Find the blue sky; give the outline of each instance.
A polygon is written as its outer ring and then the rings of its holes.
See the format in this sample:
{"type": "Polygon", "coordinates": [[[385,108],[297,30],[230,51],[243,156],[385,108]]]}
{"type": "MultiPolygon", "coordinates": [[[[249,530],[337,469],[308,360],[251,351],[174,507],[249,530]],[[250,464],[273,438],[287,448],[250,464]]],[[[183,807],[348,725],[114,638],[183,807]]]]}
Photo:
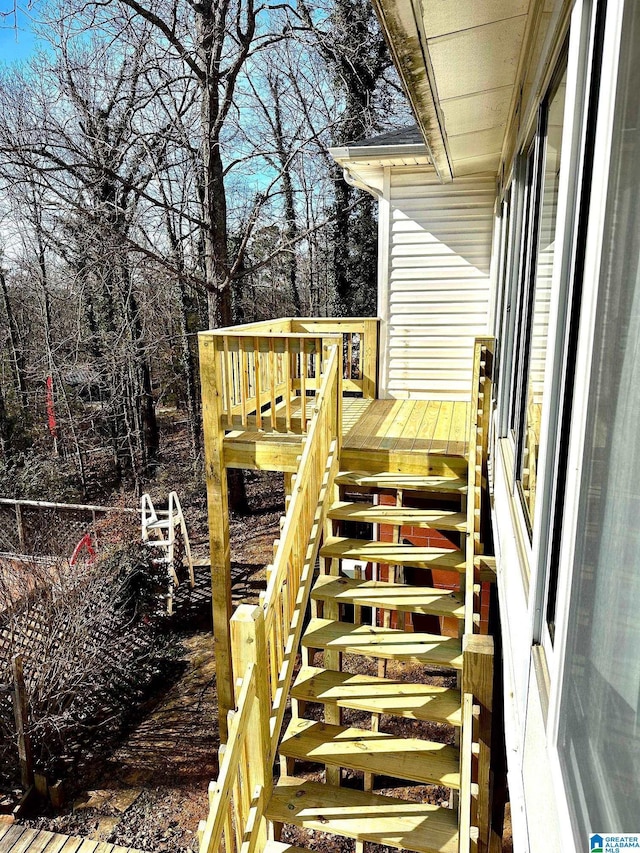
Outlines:
{"type": "Polygon", "coordinates": [[[14,5],[13,0],[0,0],[0,62],[5,63],[26,59],[33,53],[35,46],[35,38],[31,30],[29,16],[18,8],[17,15],[17,30],[13,13],[14,5]]]}

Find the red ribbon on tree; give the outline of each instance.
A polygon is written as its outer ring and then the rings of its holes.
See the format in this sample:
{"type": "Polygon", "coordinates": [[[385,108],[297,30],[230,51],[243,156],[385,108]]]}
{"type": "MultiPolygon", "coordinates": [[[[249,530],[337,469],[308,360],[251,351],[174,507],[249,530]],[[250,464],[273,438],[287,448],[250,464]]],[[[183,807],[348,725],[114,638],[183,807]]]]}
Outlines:
{"type": "Polygon", "coordinates": [[[53,388],[53,380],[51,376],[48,376],[46,380],[46,404],[49,432],[55,438],[57,438],[57,424],[55,410],[53,388]]]}

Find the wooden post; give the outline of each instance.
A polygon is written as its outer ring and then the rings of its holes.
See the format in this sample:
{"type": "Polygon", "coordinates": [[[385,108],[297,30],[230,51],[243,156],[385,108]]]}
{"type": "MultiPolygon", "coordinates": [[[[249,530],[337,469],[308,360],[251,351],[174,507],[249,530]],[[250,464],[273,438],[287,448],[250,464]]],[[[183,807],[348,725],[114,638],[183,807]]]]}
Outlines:
{"type": "Polygon", "coordinates": [[[19,545],[22,554],[26,552],[25,541],[25,532],[24,525],[20,503],[16,501],[15,506],[17,529],[19,545]]]}
{"type": "Polygon", "coordinates": [[[492,715],[494,675],[494,648],[493,637],[486,635],[466,635],[463,639],[463,693],[473,694],[475,704],[479,706],[477,737],[477,783],[478,789],[476,819],[478,831],[478,853],[488,853],[490,839],[492,800],[490,763],[491,755],[492,715]]]}
{"type": "Polygon", "coordinates": [[[361,346],[360,359],[362,372],[363,390],[363,397],[375,399],[377,392],[378,332],[378,319],[372,319],[370,320],[365,320],[363,324],[364,329],[361,342],[361,346]]]}
{"type": "Polygon", "coordinates": [[[23,668],[23,660],[21,655],[15,655],[12,659],[12,668],[14,684],[14,712],[18,745],[18,750],[21,772],[21,781],[23,789],[27,790],[34,782],[33,765],[33,760],[31,742],[28,726],[28,707],[23,668]]]}
{"type": "Polygon", "coordinates": [[[222,375],[218,371],[218,356],[215,337],[201,332],[199,341],[205,459],[212,593],[212,602],[220,735],[222,743],[227,741],[227,714],[234,707],[233,694],[233,672],[229,623],[232,609],[230,558],[229,509],[227,475],[223,455],[224,429],[222,422],[222,375]]]}
{"type": "MultiPolygon", "coordinates": [[[[270,722],[272,704],[269,683],[269,669],[267,665],[267,645],[263,607],[248,605],[239,605],[231,621],[231,637],[234,669],[238,673],[244,672],[251,663],[255,664],[256,690],[255,707],[251,714],[247,734],[247,744],[248,766],[250,790],[261,787],[264,793],[263,802],[269,802],[273,785],[270,722]]],[[[262,850],[267,840],[267,826],[264,820],[258,832],[258,841],[255,849],[262,850]]]]}

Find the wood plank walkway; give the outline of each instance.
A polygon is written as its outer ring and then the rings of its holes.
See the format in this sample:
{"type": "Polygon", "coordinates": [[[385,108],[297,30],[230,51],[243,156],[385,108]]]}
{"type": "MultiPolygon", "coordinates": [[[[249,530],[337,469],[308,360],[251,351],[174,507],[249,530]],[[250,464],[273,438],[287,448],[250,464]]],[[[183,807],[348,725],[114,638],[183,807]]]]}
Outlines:
{"type": "Polygon", "coordinates": [[[15,824],[10,826],[0,824],[0,853],[142,853],[134,848],[125,847],[95,840],[85,839],[75,836],[69,836],[30,828],[15,824]]]}
{"type": "Polygon", "coordinates": [[[345,435],[344,447],[350,449],[383,450],[391,452],[411,451],[429,454],[465,455],[467,450],[467,435],[469,420],[469,403],[433,400],[386,400],[373,400],[345,435]]]}

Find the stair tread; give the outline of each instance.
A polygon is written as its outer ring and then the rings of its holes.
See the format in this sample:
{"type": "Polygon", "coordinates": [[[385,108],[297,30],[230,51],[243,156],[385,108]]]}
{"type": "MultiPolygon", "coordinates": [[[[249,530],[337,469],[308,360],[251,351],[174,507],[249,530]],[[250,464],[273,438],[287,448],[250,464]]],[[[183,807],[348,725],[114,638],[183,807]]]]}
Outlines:
{"type": "Polygon", "coordinates": [[[330,518],[336,520],[418,527],[418,528],[464,532],[467,528],[467,520],[466,513],[437,509],[423,509],[408,507],[377,505],[355,502],[344,502],[340,501],[330,507],[328,514],[330,518]]]}
{"type": "Polygon", "coordinates": [[[298,700],[316,702],[375,713],[399,716],[411,719],[449,723],[454,726],[461,726],[461,702],[460,693],[457,689],[438,686],[413,683],[381,677],[341,672],[315,667],[303,666],[293,686],[291,695],[298,700]]]}
{"type": "Polygon", "coordinates": [[[348,471],[343,471],[338,474],[335,481],[339,485],[349,485],[370,488],[389,489],[394,490],[401,489],[422,491],[465,493],[467,488],[467,483],[465,479],[457,477],[447,477],[431,475],[421,475],[390,473],[380,473],[376,474],[348,471]]]}
{"type": "Polygon", "coordinates": [[[450,616],[464,620],[464,597],[462,593],[436,588],[412,586],[396,583],[368,580],[363,580],[327,575],[319,575],[311,594],[314,600],[331,600],[336,603],[353,604],[418,614],[429,614],[441,616],[450,616]]]}
{"type": "Polygon", "coordinates": [[[280,745],[280,753],[286,757],[309,761],[428,784],[433,784],[460,789],[459,752],[455,747],[437,742],[412,737],[404,738],[385,733],[298,718],[291,721],[280,745]]]}
{"type": "Polygon", "coordinates": [[[438,569],[461,572],[465,572],[465,556],[461,550],[380,542],[341,537],[328,537],[320,551],[320,556],[344,559],[354,559],[373,563],[399,565],[428,569],[438,569]]]}
{"type": "Polygon", "coordinates": [[[458,670],[462,668],[462,655],[461,640],[420,632],[411,633],[396,629],[353,624],[325,619],[311,619],[302,639],[302,644],[305,648],[328,649],[339,652],[370,656],[376,658],[408,662],[408,661],[452,668],[458,670]]]}
{"type": "Polygon", "coordinates": [[[458,847],[457,813],[453,810],[429,804],[406,801],[391,797],[287,777],[281,777],[267,806],[267,818],[278,823],[287,823],[356,839],[424,853],[457,853],[458,847]]]}

